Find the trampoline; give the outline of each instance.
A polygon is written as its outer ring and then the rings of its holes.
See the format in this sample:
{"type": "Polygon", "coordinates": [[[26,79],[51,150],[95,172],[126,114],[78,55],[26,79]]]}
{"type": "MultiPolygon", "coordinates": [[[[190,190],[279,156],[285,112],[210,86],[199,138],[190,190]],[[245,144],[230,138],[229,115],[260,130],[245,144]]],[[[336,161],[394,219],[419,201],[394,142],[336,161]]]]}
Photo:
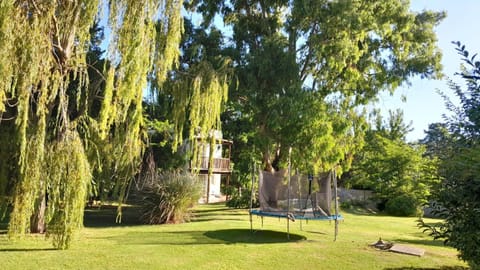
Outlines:
{"type": "MultiPolygon", "coordinates": [[[[257,210],[252,208],[253,200],[250,204],[250,219],[251,231],[253,231],[253,226],[252,215],[256,215],[262,217],[262,228],[263,226],[263,217],[268,217],[285,218],[287,221],[287,237],[289,237],[290,221],[300,220],[300,226],[302,226],[302,220],[326,220],[335,222],[334,241],[338,234],[338,222],[344,218],[339,214],[337,196],[337,184],[336,175],[334,170],[317,175],[308,175],[297,173],[291,175],[291,169],[273,172],[259,171],[258,178],[258,197],[260,206],[257,210]]],[[[254,188],[255,174],[252,173],[252,194],[251,198],[254,198],[254,188]]]]}

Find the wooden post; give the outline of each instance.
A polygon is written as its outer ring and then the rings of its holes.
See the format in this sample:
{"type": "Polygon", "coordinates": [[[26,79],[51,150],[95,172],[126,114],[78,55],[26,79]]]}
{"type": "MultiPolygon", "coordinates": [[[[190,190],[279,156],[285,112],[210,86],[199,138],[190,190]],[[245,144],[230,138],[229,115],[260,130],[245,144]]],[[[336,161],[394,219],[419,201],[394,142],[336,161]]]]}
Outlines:
{"type": "Polygon", "coordinates": [[[334,192],[334,196],[335,214],[335,229],[334,236],[334,240],[335,242],[338,234],[338,222],[339,224],[338,217],[339,212],[338,201],[337,182],[336,170],[334,168],[332,174],[333,180],[334,192]]]}
{"type": "Polygon", "coordinates": [[[212,162],[211,162],[213,159],[214,149],[216,145],[216,140],[214,140],[214,144],[210,143],[209,148],[208,164],[207,183],[207,188],[206,201],[207,205],[210,201],[209,199],[210,193],[210,182],[212,174],[212,162]]]}
{"type": "MultiPolygon", "coordinates": [[[[231,167],[231,153],[232,143],[229,142],[227,143],[228,147],[228,151],[227,155],[228,161],[228,166],[227,170],[228,172],[226,182],[226,188],[227,192],[229,190],[230,180],[232,172],[231,167]]],[[[229,194],[228,193],[226,199],[228,202],[230,198],[229,194]]]]}
{"type": "Polygon", "coordinates": [[[228,192],[229,192],[229,185],[230,181],[231,173],[230,173],[226,175],[226,181],[225,190],[227,193],[226,197],[226,201],[229,201],[230,200],[230,196],[228,192]]]}
{"type": "Polygon", "coordinates": [[[291,182],[291,153],[292,149],[290,146],[289,150],[288,159],[288,179],[287,198],[287,239],[291,240],[290,239],[290,235],[289,231],[290,227],[289,221],[290,221],[289,213],[290,209],[290,194],[291,186],[290,188],[291,182]]]}
{"type": "MultiPolygon", "coordinates": [[[[254,192],[254,182],[255,178],[256,168],[255,162],[253,162],[251,180],[251,195],[250,204],[249,209],[250,207],[249,216],[250,222],[251,232],[253,232],[253,228],[252,213],[253,208],[254,192]]],[[[263,221],[262,223],[262,228],[263,226],[263,221]]]]}

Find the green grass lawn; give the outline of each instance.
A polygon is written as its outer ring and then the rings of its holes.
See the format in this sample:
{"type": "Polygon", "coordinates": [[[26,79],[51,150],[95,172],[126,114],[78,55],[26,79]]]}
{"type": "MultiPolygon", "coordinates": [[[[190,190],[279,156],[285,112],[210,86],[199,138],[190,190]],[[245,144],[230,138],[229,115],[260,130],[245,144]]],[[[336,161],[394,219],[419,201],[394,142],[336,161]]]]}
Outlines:
{"type": "Polygon", "coordinates": [[[123,224],[115,224],[113,209],[91,210],[86,211],[85,227],[79,234],[77,239],[69,250],[52,250],[50,241],[45,241],[43,236],[32,236],[14,243],[8,241],[4,231],[0,236],[0,269],[175,269],[291,269],[295,270],[310,269],[464,269],[466,265],[457,259],[455,249],[444,247],[441,241],[433,241],[416,228],[416,218],[402,218],[344,213],[345,220],[340,223],[338,241],[334,242],[334,223],[326,221],[303,221],[301,230],[299,221],[290,224],[291,239],[287,241],[286,228],[286,220],[275,218],[264,218],[263,229],[260,217],[253,216],[254,233],[250,232],[249,214],[247,210],[232,210],[218,204],[198,206],[192,222],[183,224],[151,226],[136,224],[134,218],[135,208],[127,209],[123,224]],[[385,240],[425,249],[425,256],[419,257],[376,250],[368,245],[376,241],[380,238],[385,240]]]}

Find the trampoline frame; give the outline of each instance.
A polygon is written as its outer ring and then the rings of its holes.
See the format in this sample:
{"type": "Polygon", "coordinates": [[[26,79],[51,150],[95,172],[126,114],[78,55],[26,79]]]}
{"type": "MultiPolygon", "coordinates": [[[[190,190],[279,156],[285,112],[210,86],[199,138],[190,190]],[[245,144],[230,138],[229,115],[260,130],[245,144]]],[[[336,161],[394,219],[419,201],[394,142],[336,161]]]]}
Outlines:
{"type": "MultiPolygon", "coordinates": [[[[337,188],[337,180],[336,173],[334,169],[332,169],[334,203],[335,215],[305,216],[304,213],[300,214],[295,214],[303,211],[263,211],[259,209],[253,209],[254,187],[255,178],[256,174],[256,166],[257,165],[253,164],[252,174],[251,191],[251,196],[249,213],[250,225],[251,232],[253,232],[253,222],[252,215],[260,216],[262,219],[262,228],[263,226],[263,217],[270,217],[283,218],[287,219],[287,238],[290,239],[290,221],[300,220],[300,226],[302,230],[302,220],[306,220],[308,223],[308,220],[326,220],[335,222],[334,237],[335,242],[338,234],[338,226],[340,220],[344,220],[343,216],[339,214],[339,210],[337,188]]],[[[290,157],[288,163],[288,187],[287,191],[288,195],[287,203],[288,205],[287,209],[290,209],[290,203],[291,197],[290,199],[291,167],[290,157]]]]}
{"type": "Polygon", "coordinates": [[[343,216],[339,214],[339,215],[320,216],[314,217],[307,217],[300,215],[296,215],[293,213],[287,213],[284,211],[273,212],[273,211],[268,212],[262,211],[258,209],[251,209],[250,212],[251,214],[259,216],[268,217],[288,218],[292,220],[329,220],[329,221],[338,219],[339,220],[343,220],[343,216]]]}

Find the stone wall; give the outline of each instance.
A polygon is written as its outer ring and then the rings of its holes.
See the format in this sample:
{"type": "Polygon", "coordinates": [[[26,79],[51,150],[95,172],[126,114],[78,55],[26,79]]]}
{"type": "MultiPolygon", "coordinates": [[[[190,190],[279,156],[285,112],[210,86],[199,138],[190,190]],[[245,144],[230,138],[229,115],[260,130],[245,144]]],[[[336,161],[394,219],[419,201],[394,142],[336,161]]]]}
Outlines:
{"type": "Polygon", "coordinates": [[[360,190],[352,189],[338,188],[337,191],[339,202],[343,202],[362,201],[366,201],[373,197],[373,192],[369,190],[360,190]]]}

